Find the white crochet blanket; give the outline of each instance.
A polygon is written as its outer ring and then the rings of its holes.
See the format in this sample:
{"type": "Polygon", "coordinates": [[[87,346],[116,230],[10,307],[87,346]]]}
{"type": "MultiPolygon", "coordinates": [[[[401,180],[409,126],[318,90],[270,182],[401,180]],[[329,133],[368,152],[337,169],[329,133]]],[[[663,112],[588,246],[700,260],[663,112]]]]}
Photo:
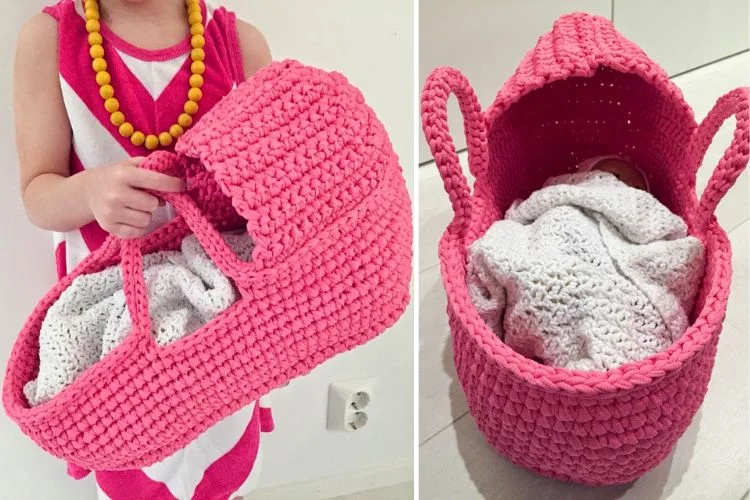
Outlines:
{"type": "Polygon", "coordinates": [[[526,200],[514,202],[503,220],[496,222],[469,248],[468,267],[470,296],[483,320],[509,346],[520,353],[548,365],[580,370],[605,370],[647,357],[668,347],[685,331],[703,272],[704,250],[700,240],[686,235],[686,224],[648,193],[627,186],[608,172],[585,172],[565,175],[550,179],[526,200]]]}
{"type": "MultiPolygon", "coordinates": [[[[75,279],[48,311],[40,331],[40,360],[38,378],[27,383],[24,392],[31,406],[46,402],[69,384],[80,374],[123,342],[131,329],[131,322],[124,295],[120,265],[75,279]]],[[[164,345],[177,340],[195,331],[226,309],[237,300],[237,293],[231,281],[223,275],[207,255],[193,234],[182,240],[181,251],[165,251],[144,255],[144,274],[148,291],[153,334],[157,344],[164,345]]],[[[241,259],[249,260],[253,247],[250,237],[246,234],[223,233],[225,240],[241,259]]]]}

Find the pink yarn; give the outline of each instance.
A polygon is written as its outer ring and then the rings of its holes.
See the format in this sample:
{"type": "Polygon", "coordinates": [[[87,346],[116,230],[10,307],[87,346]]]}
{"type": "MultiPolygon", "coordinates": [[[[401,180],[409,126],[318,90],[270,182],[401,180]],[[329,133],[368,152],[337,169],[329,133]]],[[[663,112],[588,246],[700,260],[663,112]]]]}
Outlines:
{"type": "Polygon", "coordinates": [[[3,387],[3,403],[9,416],[43,449],[84,469],[119,470],[147,467],[181,449],[211,425],[293,378],[307,373],[325,360],[376,337],[397,320],[409,302],[412,230],[410,201],[402,171],[385,130],[356,88],[341,75],[286,61],[266,67],[229,94],[178,141],[175,154],[159,150],[142,163],[142,167],[187,178],[188,193],[159,195],[174,206],[180,217],[139,241],[110,237],[46,295],[28,318],[12,350],[3,387]],[[38,334],[47,310],[77,276],[122,263],[126,298],[134,329],[124,343],[86,371],[49,402],[30,409],[21,389],[38,371],[38,334]],[[142,254],[176,247],[192,231],[221,270],[234,281],[243,297],[222,315],[178,342],[158,348],[151,334],[147,294],[142,272],[142,254]],[[244,262],[232,253],[218,231],[246,227],[257,246],[251,262],[244,262]]]}
{"type": "Polygon", "coordinates": [[[690,423],[706,393],[729,294],[732,254],[726,234],[713,217],[715,207],[748,163],[748,88],[737,89],[723,96],[699,126],[690,108],[663,70],[632,43],[619,34],[608,19],[579,13],[562,16],[522,61],[514,75],[505,83],[491,107],[483,113],[466,78],[454,68],[436,68],[426,82],[422,97],[423,128],[456,214],[439,243],[442,276],[447,295],[455,364],[473,416],[489,442],[507,458],[542,475],[593,485],[626,483],[636,479],[665,459],[690,423]],[[466,248],[503,214],[513,200],[526,197],[549,177],[572,171],[581,160],[603,154],[626,155],[644,170],[653,194],[687,222],[691,232],[706,244],[706,270],[690,329],[666,351],[607,372],[578,372],[538,364],[507,347],[481,320],[467,293],[466,248]],[[695,191],[696,174],[707,148],[722,122],[733,115],[737,122],[734,137],[699,201],[695,191]],[[475,177],[473,195],[463,174],[448,130],[446,102],[451,92],[457,96],[464,119],[471,172],[475,177]]]}

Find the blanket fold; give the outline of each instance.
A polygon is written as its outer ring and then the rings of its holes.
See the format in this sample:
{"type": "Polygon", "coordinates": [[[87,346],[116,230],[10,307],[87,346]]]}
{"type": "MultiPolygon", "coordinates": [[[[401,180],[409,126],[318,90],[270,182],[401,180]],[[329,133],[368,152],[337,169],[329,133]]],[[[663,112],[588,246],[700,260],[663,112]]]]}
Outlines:
{"type": "MultiPolygon", "coordinates": [[[[120,265],[77,277],[49,309],[41,327],[39,341],[39,370],[37,378],[27,383],[23,391],[32,407],[51,399],[86,369],[105,356],[123,342],[131,330],[131,322],[124,295],[120,265]]],[[[152,320],[152,333],[158,345],[166,345],[190,334],[231,306],[238,299],[236,290],[230,279],[223,275],[203,249],[194,234],[182,240],[180,251],[165,251],[144,255],[143,260],[144,275],[149,297],[149,310],[152,320]]],[[[253,243],[248,234],[222,233],[227,243],[242,260],[249,260],[253,249],[253,243]]]]}
{"type": "Polygon", "coordinates": [[[704,250],[700,240],[687,235],[686,223],[647,192],[632,188],[606,172],[585,172],[554,177],[526,200],[514,202],[503,220],[497,222],[469,248],[469,293],[483,320],[509,346],[518,352],[546,364],[577,370],[606,370],[647,357],[668,347],[688,328],[688,320],[703,273],[704,250]]]}

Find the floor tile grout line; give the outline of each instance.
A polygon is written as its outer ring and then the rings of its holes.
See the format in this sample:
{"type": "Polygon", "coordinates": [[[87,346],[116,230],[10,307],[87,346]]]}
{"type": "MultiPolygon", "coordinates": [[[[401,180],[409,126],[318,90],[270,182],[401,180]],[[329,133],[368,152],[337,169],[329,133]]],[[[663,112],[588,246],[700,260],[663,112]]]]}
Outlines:
{"type": "Polygon", "coordinates": [[[439,266],[439,262],[434,264],[433,264],[426,268],[420,270],[419,273],[420,275],[425,272],[433,269],[439,266]]]}
{"type": "Polygon", "coordinates": [[[677,77],[683,76],[695,71],[699,70],[704,69],[709,66],[715,64],[725,61],[737,56],[750,52],[750,49],[745,49],[738,51],[700,65],[677,73],[669,76],[669,79],[673,79],[677,77]]]}
{"type": "Polygon", "coordinates": [[[438,435],[450,427],[454,426],[455,423],[469,413],[469,410],[465,410],[461,415],[454,419],[449,423],[442,427],[424,440],[424,441],[420,442],[419,446],[420,448],[438,435]]]}
{"type": "Polygon", "coordinates": [[[736,230],[740,228],[745,224],[750,221],[750,217],[738,223],[731,228],[726,230],[727,235],[729,235],[736,230]]]}

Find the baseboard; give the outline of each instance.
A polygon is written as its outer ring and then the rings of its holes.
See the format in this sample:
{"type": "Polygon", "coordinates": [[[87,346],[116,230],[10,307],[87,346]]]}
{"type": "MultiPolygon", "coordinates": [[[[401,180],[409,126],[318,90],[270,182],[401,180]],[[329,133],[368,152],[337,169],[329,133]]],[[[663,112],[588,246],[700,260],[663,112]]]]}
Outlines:
{"type": "Polygon", "coordinates": [[[351,471],[340,474],[318,478],[312,480],[275,486],[258,490],[251,495],[252,500],[323,500],[364,491],[391,486],[413,480],[413,464],[411,460],[401,460],[389,465],[351,471]]]}

